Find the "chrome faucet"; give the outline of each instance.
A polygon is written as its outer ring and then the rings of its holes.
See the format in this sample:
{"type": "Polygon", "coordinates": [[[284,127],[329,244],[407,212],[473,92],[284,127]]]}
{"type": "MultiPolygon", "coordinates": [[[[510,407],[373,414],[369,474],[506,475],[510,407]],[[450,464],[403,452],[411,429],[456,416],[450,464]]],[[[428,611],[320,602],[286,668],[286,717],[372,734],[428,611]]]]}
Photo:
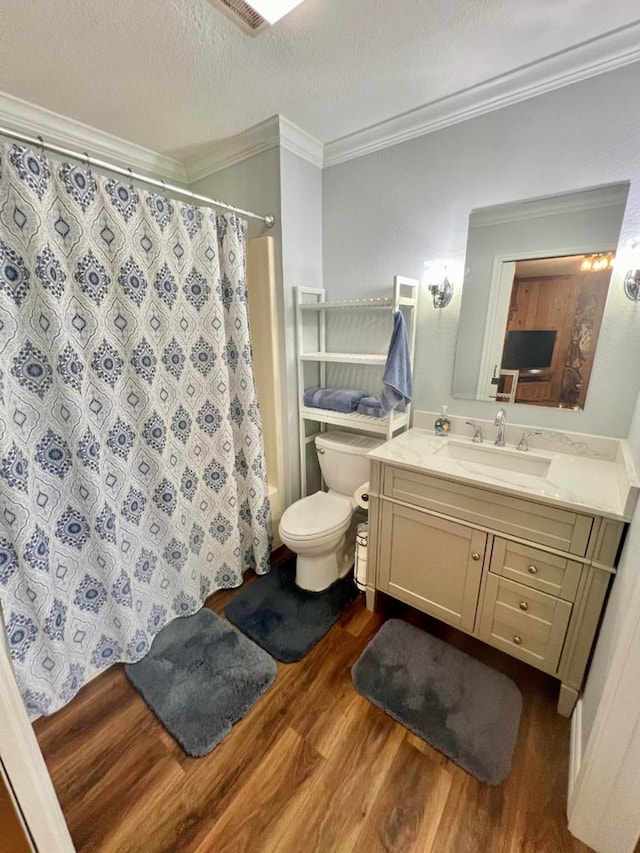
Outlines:
{"type": "Polygon", "coordinates": [[[498,428],[497,435],[494,444],[499,447],[504,447],[505,445],[506,413],[504,409],[500,409],[497,413],[495,419],[495,424],[498,428]]]}
{"type": "Polygon", "coordinates": [[[482,443],[483,439],[482,431],[481,426],[471,421],[465,421],[466,424],[474,429],[474,432],[472,440],[475,443],[482,443]]]}

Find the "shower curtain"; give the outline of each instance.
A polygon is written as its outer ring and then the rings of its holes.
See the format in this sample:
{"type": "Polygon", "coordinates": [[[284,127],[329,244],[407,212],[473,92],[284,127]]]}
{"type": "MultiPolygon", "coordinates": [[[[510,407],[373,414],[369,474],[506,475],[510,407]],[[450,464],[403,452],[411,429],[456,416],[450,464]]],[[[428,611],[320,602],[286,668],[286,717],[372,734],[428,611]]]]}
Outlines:
{"type": "Polygon", "coordinates": [[[169,620],[194,613],[213,590],[241,585],[244,568],[268,571],[271,531],[260,418],[254,382],[246,303],[244,222],[235,217],[175,201],[93,173],[87,166],[55,161],[20,145],[0,144],[0,595],[14,668],[29,715],[49,714],[68,702],[90,677],[116,661],[136,661],[146,654],[155,635],[169,620]]]}

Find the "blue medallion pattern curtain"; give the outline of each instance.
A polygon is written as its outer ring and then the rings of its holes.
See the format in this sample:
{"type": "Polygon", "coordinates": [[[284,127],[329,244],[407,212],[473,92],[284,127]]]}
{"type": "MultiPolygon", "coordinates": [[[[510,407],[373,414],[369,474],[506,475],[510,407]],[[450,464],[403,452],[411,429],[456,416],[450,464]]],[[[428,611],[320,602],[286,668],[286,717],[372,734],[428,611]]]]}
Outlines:
{"type": "Polygon", "coordinates": [[[51,713],[70,700],[88,679],[115,661],[136,661],[146,654],[155,635],[169,620],[193,613],[213,590],[241,585],[244,568],[268,571],[271,525],[260,418],[254,383],[246,300],[244,223],[235,217],[178,202],[93,173],[82,165],[54,161],[18,144],[1,144],[0,149],[0,596],[15,672],[30,715],[51,713]]]}

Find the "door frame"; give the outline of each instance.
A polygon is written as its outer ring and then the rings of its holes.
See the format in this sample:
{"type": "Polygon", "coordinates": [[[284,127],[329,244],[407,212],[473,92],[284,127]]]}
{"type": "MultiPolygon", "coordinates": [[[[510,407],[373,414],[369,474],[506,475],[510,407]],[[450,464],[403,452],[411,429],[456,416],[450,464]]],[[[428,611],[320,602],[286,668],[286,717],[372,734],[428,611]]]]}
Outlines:
{"type": "Polygon", "coordinates": [[[2,613],[0,607],[0,754],[4,772],[36,853],[73,853],[75,849],[50,776],[16,682],[11,661],[2,613]]]}

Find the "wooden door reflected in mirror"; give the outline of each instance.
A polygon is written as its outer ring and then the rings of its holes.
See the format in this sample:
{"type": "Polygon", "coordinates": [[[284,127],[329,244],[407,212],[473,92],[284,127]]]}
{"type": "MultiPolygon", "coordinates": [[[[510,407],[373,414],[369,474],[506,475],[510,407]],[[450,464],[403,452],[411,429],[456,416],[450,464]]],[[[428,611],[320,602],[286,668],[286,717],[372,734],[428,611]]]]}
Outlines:
{"type": "MultiPolygon", "coordinates": [[[[538,259],[516,262],[500,369],[503,384],[510,371],[517,371],[517,385],[513,390],[513,378],[509,386],[510,398],[515,402],[571,409],[583,409],[584,405],[609,286],[611,269],[582,271],[583,255],[569,258],[538,259]]],[[[507,389],[498,388],[504,393],[507,389]]]]}

